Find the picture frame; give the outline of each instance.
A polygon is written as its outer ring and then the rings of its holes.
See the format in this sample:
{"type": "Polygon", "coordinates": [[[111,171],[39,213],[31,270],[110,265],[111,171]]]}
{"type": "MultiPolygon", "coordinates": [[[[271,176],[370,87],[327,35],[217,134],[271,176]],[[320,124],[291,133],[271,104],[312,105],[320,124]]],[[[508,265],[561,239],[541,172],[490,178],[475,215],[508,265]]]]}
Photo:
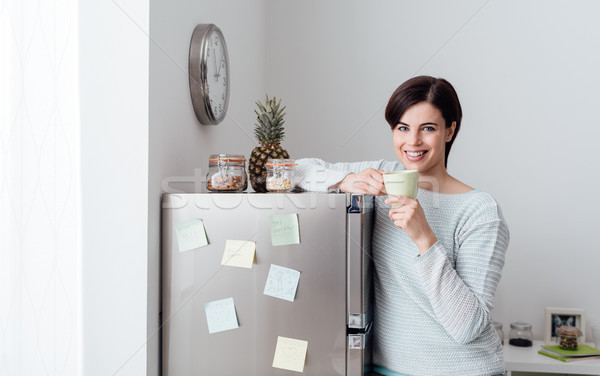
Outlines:
{"type": "Polygon", "coordinates": [[[556,329],[562,325],[567,325],[574,326],[581,330],[581,334],[577,341],[580,343],[585,343],[585,314],[584,309],[576,308],[545,307],[545,332],[544,341],[546,345],[556,345],[557,343],[556,329]]]}

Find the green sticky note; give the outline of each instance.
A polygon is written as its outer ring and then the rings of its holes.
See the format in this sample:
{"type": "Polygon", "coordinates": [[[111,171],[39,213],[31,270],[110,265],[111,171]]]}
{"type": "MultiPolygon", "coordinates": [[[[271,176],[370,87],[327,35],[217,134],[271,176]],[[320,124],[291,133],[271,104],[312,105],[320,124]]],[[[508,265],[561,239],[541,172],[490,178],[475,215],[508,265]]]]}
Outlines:
{"type": "Polygon", "coordinates": [[[294,213],[295,214],[272,215],[270,216],[272,245],[276,246],[294,244],[300,244],[300,240],[298,220],[298,215],[294,213]]]}
{"type": "Polygon", "coordinates": [[[178,239],[179,251],[183,252],[208,245],[208,241],[203,222],[201,219],[192,219],[186,221],[177,223],[174,225],[177,239],[178,239]]]}

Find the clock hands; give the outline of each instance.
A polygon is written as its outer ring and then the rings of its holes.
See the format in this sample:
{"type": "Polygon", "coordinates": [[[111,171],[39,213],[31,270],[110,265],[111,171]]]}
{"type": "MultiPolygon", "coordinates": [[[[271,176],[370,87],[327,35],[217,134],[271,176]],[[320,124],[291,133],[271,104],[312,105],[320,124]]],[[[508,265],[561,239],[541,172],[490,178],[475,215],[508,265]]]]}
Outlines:
{"type": "Polygon", "coordinates": [[[221,69],[224,65],[225,60],[224,53],[222,53],[221,56],[220,62],[217,72],[217,76],[220,77],[220,73],[221,69]]]}
{"type": "Polygon", "coordinates": [[[213,53],[213,63],[215,72],[214,77],[214,78],[218,80],[219,74],[219,73],[216,62],[216,54],[213,53]]]}

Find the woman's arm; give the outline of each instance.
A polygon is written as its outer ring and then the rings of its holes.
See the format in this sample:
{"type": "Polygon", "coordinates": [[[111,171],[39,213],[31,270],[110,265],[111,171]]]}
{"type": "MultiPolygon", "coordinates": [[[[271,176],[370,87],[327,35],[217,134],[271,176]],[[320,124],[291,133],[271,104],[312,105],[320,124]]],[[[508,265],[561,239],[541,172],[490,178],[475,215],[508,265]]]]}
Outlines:
{"type": "Polygon", "coordinates": [[[425,253],[415,260],[425,292],[438,321],[457,342],[465,344],[477,338],[488,325],[491,320],[490,313],[493,307],[495,292],[500,279],[509,240],[509,232],[505,221],[501,218],[476,221],[463,228],[456,238],[458,249],[454,250],[456,257],[456,266],[451,264],[447,251],[441,242],[437,242],[425,253]]]}
{"type": "MultiPolygon", "coordinates": [[[[338,188],[344,192],[378,194],[381,189],[377,189],[377,183],[383,171],[392,171],[405,169],[400,162],[378,161],[372,161],[345,163],[328,163],[320,159],[314,158],[298,159],[295,175],[296,185],[301,188],[308,191],[319,191],[324,192],[334,188],[338,188]]],[[[380,183],[382,186],[382,179],[380,183]]]]}

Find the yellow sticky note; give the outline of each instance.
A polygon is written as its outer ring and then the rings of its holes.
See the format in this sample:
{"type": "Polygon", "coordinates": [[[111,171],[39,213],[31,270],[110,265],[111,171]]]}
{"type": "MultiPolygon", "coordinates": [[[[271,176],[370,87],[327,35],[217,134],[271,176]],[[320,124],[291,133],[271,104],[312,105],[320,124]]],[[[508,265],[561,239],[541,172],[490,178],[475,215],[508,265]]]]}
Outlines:
{"type": "Polygon", "coordinates": [[[255,254],[255,242],[251,241],[237,240],[226,240],[226,244],[221,263],[221,265],[225,265],[237,267],[252,268],[255,254]]]}
{"type": "Polygon", "coordinates": [[[306,356],[308,344],[307,341],[278,336],[274,359],[273,362],[272,367],[290,370],[298,372],[303,372],[306,356]]]}

